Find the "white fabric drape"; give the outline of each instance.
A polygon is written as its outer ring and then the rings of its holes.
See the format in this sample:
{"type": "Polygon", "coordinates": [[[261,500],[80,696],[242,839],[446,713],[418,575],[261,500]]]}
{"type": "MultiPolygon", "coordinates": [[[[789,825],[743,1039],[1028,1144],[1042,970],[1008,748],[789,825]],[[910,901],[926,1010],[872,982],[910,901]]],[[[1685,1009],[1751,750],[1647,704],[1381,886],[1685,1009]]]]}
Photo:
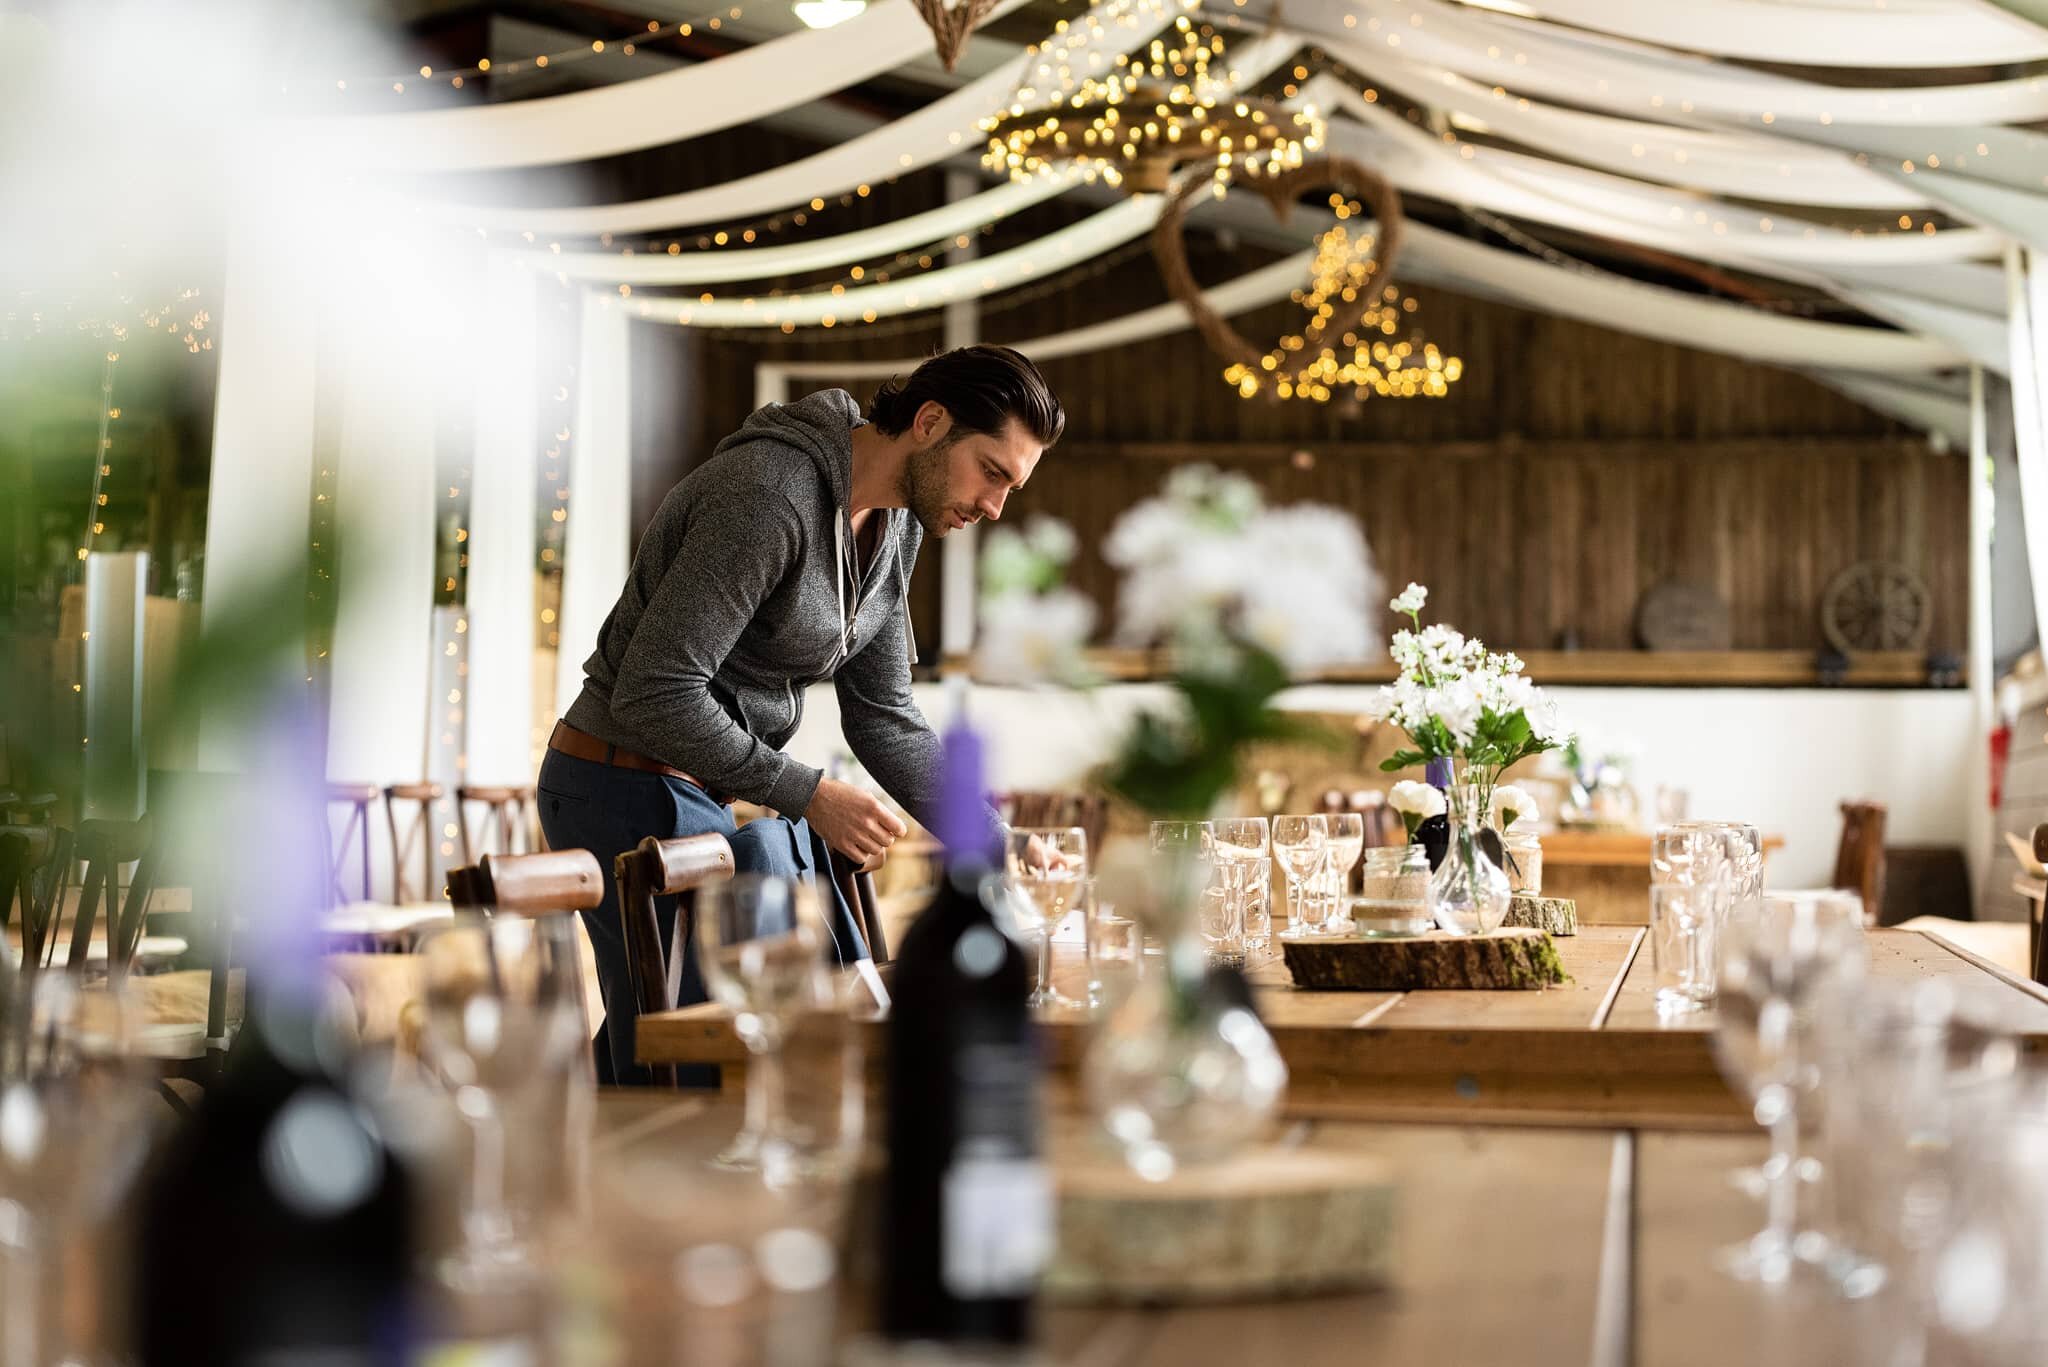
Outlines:
{"type": "MultiPolygon", "coordinates": [[[[220,326],[220,353],[206,523],[206,582],[201,615],[205,630],[214,631],[272,590],[305,585],[313,481],[317,303],[307,274],[259,207],[247,206],[232,221],[220,326]]],[[[203,715],[197,765],[207,771],[240,770],[249,758],[247,717],[209,712],[203,715]]]]}
{"type": "Polygon", "coordinates": [[[879,317],[930,309],[1028,283],[1110,250],[1149,231],[1163,209],[1162,195],[1136,196],[1020,247],[969,263],[919,273],[910,278],[847,290],[838,295],[819,291],[706,302],[690,299],[636,297],[622,302],[633,315],[654,321],[724,327],[774,327],[786,322],[802,325],[822,322],[826,318],[849,323],[869,313],[879,317]]]}
{"type": "MultiPolygon", "coordinates": [[[[829,30],[804,29],[697,65],[558,96],[411,113],[312,119],[292,137],[293,147],[310,162],[329,160],[408,172],[496,169],[539,166],[593,159],[676,142],[758,119],[812,101],[896,68],[932,49],[932,34],[909,0],[875,0],[863,14],[829,30]]],[[[991,20],[1021,5],[1025,0],[997,0],[991,20]]]]}
{"type": "Polygon", "coordinates": [[[1403,59],[1452,69],[1470,78],[1563,102],[1640,117],[1752,118],[1769,111],[1777,122],[1828,118],[1842,122],[1924,127],[1981,123],[2028,123],[2048,117],[2048,83],[2024,77],[1967,85],[1880,88],[1827,86],[1646,47],[1453,8],[1433,0],[1296,0],[1285,12],[1288,25],[1324,40],[1388,49],[1403,59]]]}
{"type": "Polygon", "coordinates": [[[630,321],[626,313],[601,296],[586,293],[582,304],[578,395],[568,459],[568,494],[556,679],[557,711],[565,711],[581,688],[583,664],[595,647],[598,632],[626,578],[632,532],[630,513],[630,321]]]}
{"type": "Polygon", "coordinates": [[[2048,34],[2021,19],[1967,0],[1875,10],[1772,0],[1690,0],[1683,4],[1646,4],[1639,0],[1536,0],[1532,7],[1543,18],[1659,45],[1749,60],[1848,67],[1895,68],[1992,65],[2048,58],[2048,34]]]}
{"type": "Polygon", "coordinates": [[[830,268],[933,244],[980,228],[1065,192],[1076,180],[1050,177],[1023,182],[1006,182],[966,198],[877,226],[812,240],[772,246],[686,251],[674,256],[645,252],[626,257],[616,252],[520,252],[516,258],[534,270],[554,272],[576,279],[647,285],[697,285],[766,278],[830,268]]]}
{"type": "Polygon", "coordinates": [[[536,459],[538,448],[537,303],[535,278],[510,263],[496,258],[487,265],[473,348],[477,363],[466,599],[468,672],[465,749],[469,782],[483,784],[521,784],[532,778],[533,654],[535,643],[536,459]]]}
{"type": "MultiPolygon", "coordinates": [[[[819,152],[773,168],[708,187],[621,204],[545,209],[505,209],[465,206],[436,209],[437,216],[494,230],[531,231],[538,235],[621,234],[751,218],[821,198],[829,198],[976,150],[982,141],[975,124],[1010,100],[1018,76],[1012,67],[996,70],[911,114],[819,152]]],[[[1069,64],[1091,70],[1108,70],[1115,57],[1141,48],[1170,23],[1170,12],[1152,8],[1131,11],[1124,21],[1078,43],[1069,64]]]]}

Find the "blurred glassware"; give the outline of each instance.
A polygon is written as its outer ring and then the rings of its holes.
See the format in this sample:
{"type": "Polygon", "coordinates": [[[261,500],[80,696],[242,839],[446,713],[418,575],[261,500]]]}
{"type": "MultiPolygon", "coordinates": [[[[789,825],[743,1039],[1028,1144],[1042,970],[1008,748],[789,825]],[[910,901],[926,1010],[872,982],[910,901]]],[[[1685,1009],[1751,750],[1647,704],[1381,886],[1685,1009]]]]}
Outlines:
{"type": "MultiPolygon", "coordinates": [[[[0,994],[0,1363],[8,1367],[43,1367],[102,1359],[103,1346],[74,1344],[64,1308],[81,1293],[65,1280],[67,1251],[129,1192],[145,1152],[152,1109],[162,1109],[150,1092],[148,1067],[132,1053],[138,1012],[123,982],[86,982],[61,968],[22,972],[0,967],[7,979],[0,994]]],[[[95,1302],[95,1318],[104,1326],[113,1322],[113,1306],[95,1302]]],[[[87,1300],[111,1285],[102,1278],[87,1300]]]]}
{"type": "Polygon", "coordinates": [[[1219,818],[1210,823],[1214,851],[1218,859],[1241,859],[1252,863],[1251,881],[1247,889],[1243,920],[1245,949],[1250,957],[1261,958],[1269,951],[1271,938],[1271,859],[1270,822],[1264,817],[1243,818],[1219,818]]]}
{"type": "Polygon", "coordinates": [[[1688,816],[1689,794],[1686,790],[1661,784],[1655,788],[1654,799],[1656,819],[1661,826],[1684,821],[1688,816]]]}
{"type": "Polygon", "coordinates": [[[1099,1013],[1121,1002],[1134,988],[1145,969],[1144,941],[1137,918],[1121,914],[1119,904],[1105,895],[1097,878],[1084,879],[1079,902],[1085,918],[1088,965],[1088,1009],[1099,1013]]]}
{"type": "Polygon", "coordinates": [[[1254,882],[1253,867],[1249,861],[1238,859],[1219,859],[1213,862],[1211,878],[1200,900],[1200,930],[1209,965],[1242,970],[1247,962],[1245,923],[1246,908],[1254,882]]]}
{"type": "Polygon", "coordinates": [[[545,1224],[576,1198],[573,1191],[587,1146],[591,1084],[580,992],[581,969],[572,921],[567,916],[526,917],[506,914],[463,918],[427,932],[419,946],[422,999],[425,1005],[420,1042],[423,1062],[447,1092],[469,1136],[468,1178],[459,1215],[460,1245],[442,1259],[441,1276],[457,1292],[499,1292],[535,1283],[543,1273],[545,1224]]]}
{"type": "Polygon", "coordinates": [[[827,956],[829,941],[815,887],[806,879],[746,872],[699,889],[695,921],[699,962],[709,997],[733,1012],[734,1027],[748,1051],[746,1119],[740,1131],[714,1161],[724,1168],[759,1172],[772,1187],[795,1181],[801,1154],[789,1130],[783,1049],[797,1019],[832,1002],[834,984],[827,956]]]}
{"type": "Polygon", "coordinates": [[[1814,1121],[1803,1105],[1818,1083],[1815,1017],[1833,991],[1861,980],[1866,956],[1859,899],[1828,893],[1771,893],[1733,908],[1722,932],[1718,1006],[1714,1043],[1717,1061],[1729,1081],[1752,1098],[1754,1119],[1769,1130],[1772,1142],[1766,1227],[1753,1238],[1724,1252],[1720,1265],[1738,1279],[1780,1284],[1815,1268],[1826,1237],[1806,1224],[1801,1206],[1802,1125],[1814,1121]]]}
{"type": "Polygon", "coordinates": [[[1080,827],[1012,828],[1005,843],[1008,880],[1025,898],[1012,903],[1022,929],[1036,940],[1037,982],[1029,1002],[1033,1008],[1067,1008],[1083,1006],[1054,988],[1051,975],[1052,941],[1075,904],[1079,885],[1088,872],[1088,849],[1085,831],[1080,827]]]}
{"type": "Polygon", "coordinates": [[[1650,887],[1648,936],[1651,948],[1655,1005],[1659,1015],[1683,1014],[1703,1009],[1713,998],[1714,934],[1727,888],[1725,880],[1715,877],[1701,884],[1666,883],[1650,887]]]}

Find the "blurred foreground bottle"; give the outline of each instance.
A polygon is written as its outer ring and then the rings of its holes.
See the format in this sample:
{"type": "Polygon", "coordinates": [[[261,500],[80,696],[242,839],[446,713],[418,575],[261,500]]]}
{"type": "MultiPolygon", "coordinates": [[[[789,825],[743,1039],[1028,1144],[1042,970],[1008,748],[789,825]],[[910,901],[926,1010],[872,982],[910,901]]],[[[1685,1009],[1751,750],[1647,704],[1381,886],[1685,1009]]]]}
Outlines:
{"type": "Polygon", "coordinates": [[[1023,1344],[1032,1337],[1035,1292],[1053,1246],[1051,1182],[1040,1152],[1040,1057],[1027,1001],[1033,976],[1023,953],[997,923],[989,907],[1000,859],[983,798],[982,743],[958,711],[947,731],[937,834],[945,848],[945,871],[935,898],[905,935],[895,962],[887,1050],[888,1163],[883,1211],[881,1325],[888,1338],[948,1343],[1023,1344]]]}
{"type": "Polygon", "coordinates": [[[411,1292],[416,1201],[404,1162],[348,1083],[354,1059],[353,1021],[337,1010],[319,958],[319,877],[324,869],[318,759],[309,759],[302,728],[283,728],[265,747],[275,752],[238,785],[238,803],[206,813],[208,828],[231,833],[243,869],[261,861],[262,885],[219,888],[234,910],[248,978],[246,1014],[219,1078],[146,1176],[137,1204],[134,1335],[137,1357],[150,1367],[239,1367],[243,1364],[396,1364],[411,1361],[415,1329],[411,1292]]]}

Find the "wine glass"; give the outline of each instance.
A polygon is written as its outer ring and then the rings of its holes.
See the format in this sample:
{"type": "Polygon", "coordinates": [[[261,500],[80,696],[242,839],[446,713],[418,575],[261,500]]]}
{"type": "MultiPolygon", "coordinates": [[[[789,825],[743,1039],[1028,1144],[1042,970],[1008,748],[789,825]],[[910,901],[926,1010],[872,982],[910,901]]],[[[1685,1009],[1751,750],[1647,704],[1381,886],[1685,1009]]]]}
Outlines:
{"type": "Polygon", "coordinates": [[[1326,866],[1330,856],[1328,823],[1324,814],[1276,816],[1272,823],[1272,844],[1286,878],[1290,910],[1290,926],[1284,934],[1286,938],[1303,938],[1321,933],[1323,908],[1319,900],[1305,896],[1304,885],[1315,878],[1326,866]]]}
{"type": "Polygon", "coordinates": [[[1234,861],[1248,864],[1243,899],[1244,903],[1242,915],[1244,948],[1249,956],[1263,956],[1269,947],[1271,932],[1271,848],[1269,823],[1264,817],[1219,818],[1211,823],[1214,856],[1218,863],[1234,861]]]}
{"type": "Polygon", "coordinates": [[[1360,812],[1327,813],[1328,841],[1331,857],[1331,867],[1328,878],[1335,900],[1325,919],[1326,927],[1332,920],[1341,924],[1349,923],[1345,911],[1345,899],[1349,892],[1351,872],[1361,860],[1365,841],[1364,817],[1360,812]]]}
{"type": "Polygon", "coordinates": [[[1006,843],[1007,872],[1012,886],[1023,895],[1013,900],[1019,931],[1036,936],[1038,949],[1036,982],[1028,1003],[1033,1007],[1076,1007],[1084,1005],[1058,992],[1051,984],[1051,941],[1069,911],[1076,906],[1087,869],[1087,844],[1085,832],[1078,827],[1013,828],[1006,843]]]}
{"type": "Polygon", "coordinates": [[[798,1175],[798,1146],[787,1121],[781,1051],[799,1015],[826,1006],[833,990],[826,958],[827,936],[816,891],[808,880],[781,875],[746,873],[707,886],[699,892],[694,921],[700,963],[709,997],[733,1012],[736,1031],[749,1051],[744,1124],[732,1143],[712,1160],[720,1168],[760,1172],[770,1187],[788,1186],[798,1175]]]}
{"type": "Polygon", "coordinates": [[[1782,1284],[1815,1265],[1825,1249],[1825,1237],[1802,1225],[1800,1206],[1802,1123],[1801,1104],[1818,1082],[1815,1013],[1832,992],[1861,980],[1865,952],[1859,899],[1828,892],[1766,894],[1731,911],[1721,939],[1720,989],[1714,1047],[1722,1072],[1752,1098],[1754,1118],[1769,1130],[1773,1153],[1765,1169],[1769,1182],[1766,1229],[1721,1254],[1721,1266],[1738,1279],[1782,1284]]]}
{"type": "Polygon", "coordinates": [[[424,1013],[420,1043],[423,1060],[448,1093],[471,1138],[470,1180],[461,1199],[461,1246],[442,1261],[441,1275],[457,1291],[503,1290],[529,1284],[541,1275],[535,1230],[551,1169],[564,1157],[533,1137],[562,1087],[578,1086],[588,1046],[580,1003],[581,964],[572,922],[567,916],[527,917],[505,914],[464,918],[430,930],[418,946],[424,1013]]]}

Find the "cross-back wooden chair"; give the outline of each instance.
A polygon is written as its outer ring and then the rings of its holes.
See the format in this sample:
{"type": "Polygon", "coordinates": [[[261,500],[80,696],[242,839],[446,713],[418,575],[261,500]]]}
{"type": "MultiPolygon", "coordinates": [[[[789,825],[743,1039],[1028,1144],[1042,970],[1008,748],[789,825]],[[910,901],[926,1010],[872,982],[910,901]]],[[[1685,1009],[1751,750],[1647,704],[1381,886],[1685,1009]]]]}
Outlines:
{"type": "Polygon", "coordinates": [[[441,799],[444,791],[439,784],[430,782],[389,784],[384,790],[392,856],[392,902],[397,905],[425,899],[431,879],[434,843],[432,835],[433,804],[441,799]],[[409,896],[414,885],[408,875],[408,865],[412,863],[416,849],[421,866],[419,897],[409,896]],[[399,802],[414,802],[415,808],[401,835],[398,807],[399,802]]]}
{"type": "MultiPolygon", "coordinates": [[[[735,865],[730,845],[722,834],[709,833],[668,839],[651,836],[615,858],[614,871],[619,891],[619,908],[635,1018],[676,1008],[688,937],[693,931],[696,890],[706,884],[732,875],[735,865]],[[678,896],[678,914],[669,950],[663,951],[656,898],[678,896]]],[[[671,1087],[679,1085],[674,1065],[656,1065],[651,1068],[656,1085],[671,1087]]]]}
{"type": "Polygon", "coordinates": [[[0,936],[16,926],[25,946],[41,927],[63,878],[61,870],[69,864],[72,834],[68,831],[43,825],[0,826],[0,936]]]}
{"type": "MultiPolygon", "coordinates": [[[[105,963],[109,975],[118,979],[129,971],[141,939],[147,902],[155,884],[159,860],[151,819],[146,815],[135,821],[90,820],[80,823],[73,853],[87,865],[78,912],[74,919],[66,967],[75,974],[84,972],[92,958],[93,937],[101,914],[101,901],[105,903],[105,963]],[[123,864],[136,864],[125,901],[120,898],[119,872],[123,864]]],[[[54,956],[57,924],[53,913],[46,938],[45,964],[54,956]]]]}
{"type": "Polygon", "coordinates": [[[337,905],[353,900],[366,901],[371,900],[370,807],[382,798],[382,791],[375,784],[336,782],[327,784],[326,802],[329,812],[339,805],[348,809],[337,841],[330,831],[330,898],[337,905]],[[357,895],[351,899],[343,883],[345,867],[349,863],[352,846],[358,854],[360,875],[357,895]]]}
{"type": "Polygon", "coordinates": [[[460,785],[457,789],[457,819],[463,860],[472,866],[493,845],[489,852],[501,854],[533,852],[537,820],[533,815],[536,790],[530,785],[514,786],[460,785]],[[475,804],[485,807],[481,830],[474,830],[470,810],[475,804]]]}
{"type": "Polygon", "coordinates": [[[1102,795],[1075,791],[1018,791],[995,795],[994,801],[999,815],[1013,827],[1078,827],[1083,830],[1091,860],[1100,854],[1107,824],[1108,804],[1102,795]]]}
{"type": "Polygon", "coordinates": [[[1831,887],[1857,892],[1863,899],[1865,925],[1875,925],[1882,913],[1884,886],[1884,838],[1887,810],[1883,804],[1860,800],[1840,803],[1843,822],[1831,887]]]}

